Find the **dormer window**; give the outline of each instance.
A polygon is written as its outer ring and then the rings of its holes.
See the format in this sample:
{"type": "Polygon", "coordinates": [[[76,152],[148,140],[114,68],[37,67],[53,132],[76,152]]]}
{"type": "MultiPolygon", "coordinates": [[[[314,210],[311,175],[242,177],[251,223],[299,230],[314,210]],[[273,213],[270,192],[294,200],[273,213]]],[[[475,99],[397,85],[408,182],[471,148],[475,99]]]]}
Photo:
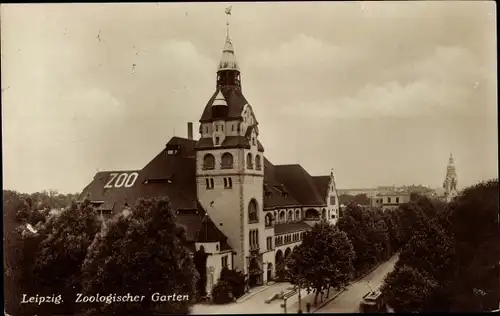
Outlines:
{"type": "Polygon", "coordinates": [[[253,138],[252,136],[252,145],[255,146],[256,145],[255,140],[254,136],[253,138]]]}

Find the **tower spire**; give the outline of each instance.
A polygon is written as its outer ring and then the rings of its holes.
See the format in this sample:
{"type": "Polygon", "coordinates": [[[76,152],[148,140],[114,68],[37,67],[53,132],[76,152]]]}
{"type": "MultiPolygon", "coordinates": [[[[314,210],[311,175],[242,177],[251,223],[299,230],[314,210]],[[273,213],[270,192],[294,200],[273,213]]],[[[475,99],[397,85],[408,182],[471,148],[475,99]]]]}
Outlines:
{"type": "Polygon", "coordinates": [[[450,153],[447,169],[445,180],[443,184],[443,188],[445,189],[445,199],[449,202],[453,197],[457,195],[457,177],[456,170],[452,153],[450,153]]]}
{"type": "Polygon", "coordinates": [[[225,13],[227,18],[226,23],[226,35],[225,42],[221,57],[218,68],[218,75],[217,86],[236,86],[241,88],[240,84],[239,67],[235,55],[233,45],[231,41],[230,34],[230,24],[229,17],[231,13],[232,6],[230,6],[225,9],[225,13]]]}

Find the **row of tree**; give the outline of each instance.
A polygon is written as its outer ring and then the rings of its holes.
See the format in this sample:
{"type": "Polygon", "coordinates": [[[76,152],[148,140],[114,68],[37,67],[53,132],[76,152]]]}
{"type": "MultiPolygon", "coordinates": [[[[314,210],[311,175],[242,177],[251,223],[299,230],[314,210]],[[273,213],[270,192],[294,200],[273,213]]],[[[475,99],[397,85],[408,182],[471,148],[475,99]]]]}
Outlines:
{"type": "Polygon", "coordinates": [[[382,288],[383,297],[396,312],[478,312],[498,309],[499,288],[500,234],[498,217],[499,207],[498,180],[492,180],[467,188],[449,204],[438,203],[423,199],[405,206],[407,213],[411,211],[420,215],[412,218],[413,232],[408,242],[402,250],[394,271],[388,275],[382,288]]]}
{"type": "Polygon", "coordinates": [[[139,200],[131,209],[117,214],[105,223],[101,221],[88,201],[73,203],[61,213],[48,214],[40,221],[38,204],[30,203],[23,195],[4,191],[5,287],[5,302],[7,314],[16,315],[49,315],[60,314],[83,315],[126,315],[163,313],[186,314],[193,303],[198,275],[185,233],[176,223],[175,215],[166,199],[139,200]],[[101,303],[76,304],[77,292],[89,296],[114,294],[119,295],[145,295],[143,302],[111,304],[101,303]],[[19,304],[24,294],[28,296],[43,296],[62,295],[62,304],[19,304]],[[150,299],[153,293],[189,295],[190,300],[184,301],[154,302],[150,299]],[[27,216],[17,216],[21,208],[27,216]]]}
{"type": "MultiPolygon", "coordinates": [[[[446,204],[438,200],[434,200],[423,196],[414,195],[411,202],[403,204],[397,209],[384,212],[380,209],[363,206],[353,200],[346,206],[336,226],[323,222],[316,225],[310,231],[305,234],[302,244],[295,248],[286,264],[287,278],[291,283],[315,292],[315,305],[319,295],[331,288],[338,288],[343,286],[353,279],[365,274],[379,264],[387,260],[401,249],[405,249],[399,262],[406,262],[414,260],[407,255],[408,244],[412,245],[420,241],[414,236],[424,228],[437,221],[447,223],[447,218],[445,214],[446,204]]],[[[437,231],[428,231],[429,243],[432,243],[432,234],[437,235],[437,231]]],[[[441,267],[441,271],[446,271],[446,267],[441,267]]],[[[444,260],[443,256],[435,260],[444,260]]],[[[444,272],[436,272],[443,276],[444,272]]],[[[421,255],[416,253],[416,258],[421,255]]]]}

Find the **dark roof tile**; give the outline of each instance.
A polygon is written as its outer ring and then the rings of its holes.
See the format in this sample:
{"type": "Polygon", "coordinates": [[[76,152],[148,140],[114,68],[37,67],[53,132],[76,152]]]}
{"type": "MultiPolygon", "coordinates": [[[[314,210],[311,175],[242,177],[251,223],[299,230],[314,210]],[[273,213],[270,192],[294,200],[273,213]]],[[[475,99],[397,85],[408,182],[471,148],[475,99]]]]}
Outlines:
{"type": "Polygon", "coordinates": [[[274,229],[275,235],[279,235],[283,234],[296,232],[310,229],[312,227],[306,223],[302,221],[300,222],[277,224],[274,225],[274,229]]]}
{"type": "Polygon", "coordinates": [[[241,119],[241,114],[245,106],[248,102],[243,95],[241,89],[238,87],[224,87],[221,89],[218,88],[208,102],[203,112],[200,122],[209,122],[213,121],[212,112],[212,106],[217,94],[221,91],[226,101],[228,106],[227,119],[241,119]]]}
{"type": "Polygon", "coordinates": [[[321,196],[326,198],[327,194],[328,194],[331,177],[327,175],[328,176],[314,176],[312,177],[317,189],[321,196]]]}
{"type": "Polygon", "coordinates": [[[324,197],[320,195],[312,178],[302,166],[298,165],[277,165],[275,168],[275,174],[283,183],[287,189],[299,203],[305,206],[325,205],[324,197]]]}

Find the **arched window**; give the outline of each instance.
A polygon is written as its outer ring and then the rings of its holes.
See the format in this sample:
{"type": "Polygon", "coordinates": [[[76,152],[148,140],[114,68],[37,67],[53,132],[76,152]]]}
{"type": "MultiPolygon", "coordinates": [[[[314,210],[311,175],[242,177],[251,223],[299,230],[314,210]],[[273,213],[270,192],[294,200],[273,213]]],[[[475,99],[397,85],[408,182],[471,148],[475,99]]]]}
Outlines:
{"type": "Polygon", "coordinates": [[[296,221],[300,221],[301,220],[300,215],[300,211],[298,210],[296,210],[295,215],[295,219],[296,221]]]}
{"type": "Polygon", "coordinates": [[[249,204],[248,209],[248,215],[249,223],[254,223],[258,222],[258,209],[257,202],[254,200],[256,199],[252,199],[249,204]]]}
{"type": "Polygon", "coordinates": [[[290,210],[288,211],[287,222],[292,222],[293,220],[293,212],[290,210]]]}
{"type": "Polygon", "coordinates": [[[260,155],[256,155],[255,160],[256,170],[261,170],[262,168],[261,157],[260,155]]]}
{"type": "Polygon", "coordinates": [[[211,154],[207,154],[204,156],[203,163],[203,169],[207,170],[210,169],[214,169],[215,167],[215,157],[211,154]]]}
{"type": "Polygon", "coordinates": [[[233,168],[233,158],[232,154],[226,152],[226,153],[223,154],[221,158],[221,169],[229,169],[233,168]]]}
{"type": "Polygon", "coordinates": [[[267,227],[271,227],[273,222],[273,215],[271,213],[267,213],[269,214],[266,214],[265,219],[265,226],[267,227]]]}
{"type": "Polygon", "coordinates": [[[248,153],[247,156],[247,162],[246,160],[247,169],[253,169],[253,158],[251,153],[248,153]]]}
{"type": "Polygon", "coordinates": [[[285,211],[281,211],[280,214],[279,218],[280,222],[280,223],[284,223],[285,221],[285,211]]]}

